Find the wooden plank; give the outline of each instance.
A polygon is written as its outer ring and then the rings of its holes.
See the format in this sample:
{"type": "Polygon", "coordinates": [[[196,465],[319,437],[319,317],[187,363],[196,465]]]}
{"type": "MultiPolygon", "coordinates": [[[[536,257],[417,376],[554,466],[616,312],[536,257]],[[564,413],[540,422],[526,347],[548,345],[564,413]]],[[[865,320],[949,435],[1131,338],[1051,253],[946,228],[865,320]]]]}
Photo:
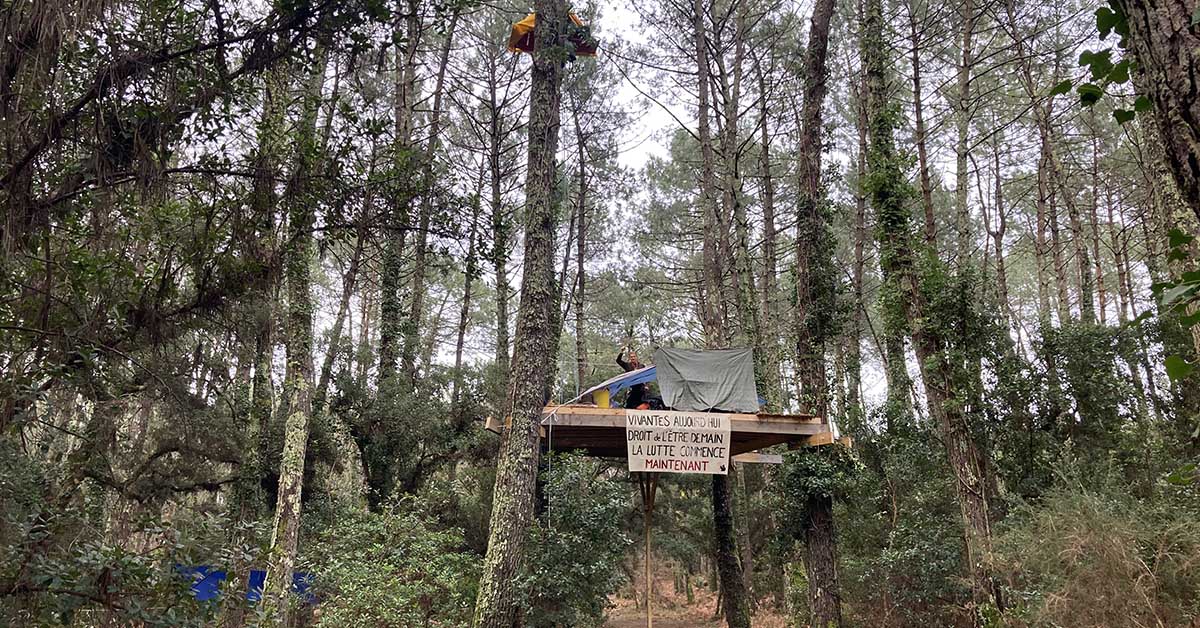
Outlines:
{"type": "MultiPolygon", "coordinates": [[[[825,426],[817,423],[792,421],[776,418],[761,419],[753,415],[731,414],[730,419],[731,432],[774,434],[809,435],[818,434],[826,431],[825,426]]],[[[544,417],[541,425],[596,427],[625,428],[626,420],[623,409],[618,416],[609,412],[578,412],[576,408],[571,408],[569,412],[564,408],[553,415],[544,417]]]]}
{"type": "MultiPolygon", "coordinates": [[[[756,414],[742,413],[725,413],[715,412],[701,414],[716,414],[727,415],[733,420],[774,422],[778,421],[790,423],[825,424],[822,418],[807,414],[791,415],[767,413],[756,414]]],[[[576,405],[572,404],[563,406],[549,405],[544,407],[543,412],[544,417],[550,414],[574,414],[579,415],[602,416],[624,417],[626,412],[625,408],[604,408],[588,405],[576,405]]]]}
{"type": "Polygon", "coordinates": [[[766,454],[754,452],[748,452],[732,456],[733,462],[764,464],[782,464],[784,457],[780,454],[766,454]]]}
{"type": "Polygon", "coordinates": [[[819,447],[824,444],[833,444],[833,432],[821,432],[811,436],[804,443],[804,447],[819,447]]]}

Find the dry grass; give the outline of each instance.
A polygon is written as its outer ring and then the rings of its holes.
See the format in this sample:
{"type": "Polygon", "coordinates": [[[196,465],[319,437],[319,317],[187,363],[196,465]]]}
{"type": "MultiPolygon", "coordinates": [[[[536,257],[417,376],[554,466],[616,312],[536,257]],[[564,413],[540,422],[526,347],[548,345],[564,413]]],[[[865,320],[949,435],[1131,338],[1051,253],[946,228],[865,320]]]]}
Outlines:
{"type": "Polygon", "coordinates": [[[1010,601],[1019,611],[1009,616],[1009,626],[1058,626],[1124,628],[1162,628],[1196,625],[1200,590],[1200,522],[1163,520],[1171,513],[1152,513],[1098,496],[1076,494],[1055,496],[1024,523],[1001,536],[998,545],[998,564],[1016,598],[1010,601]]]}

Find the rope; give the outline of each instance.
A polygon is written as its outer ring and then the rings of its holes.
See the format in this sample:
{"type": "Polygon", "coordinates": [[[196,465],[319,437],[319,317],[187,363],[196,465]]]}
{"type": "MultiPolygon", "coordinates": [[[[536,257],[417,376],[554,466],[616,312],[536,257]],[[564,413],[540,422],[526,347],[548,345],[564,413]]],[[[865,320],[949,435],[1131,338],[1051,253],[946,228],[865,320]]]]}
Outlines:
{"type": "MultiPolygon", "coordinates": [[[[582,398],[587,393],[582,393],[570,400],[554,407],[546,417],[548,429],[547,432],[547,476],[553,477],[553,434],[554,420],[558,412],[561,408],[572,404],[582,398]]],[[[547,506],[547,520],[548,528],[552,533],[554,529],[552,516],[553,498],[553,491],[548,491],[546,500],[547,506]]]]}

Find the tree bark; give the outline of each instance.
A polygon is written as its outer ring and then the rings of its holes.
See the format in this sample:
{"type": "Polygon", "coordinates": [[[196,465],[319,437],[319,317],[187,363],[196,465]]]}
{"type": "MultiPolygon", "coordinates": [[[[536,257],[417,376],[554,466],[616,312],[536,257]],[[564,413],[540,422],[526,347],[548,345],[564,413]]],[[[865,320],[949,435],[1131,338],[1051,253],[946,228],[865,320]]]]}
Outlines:
{"type": "Polygon", "coordinates": [[[553,197],[560,121],[560,91],[564,58],[563,42],[568,10],[562,0],[539,0],[534,4],[537,18],[530,99],[529,136],[526,194],[524,266],[510,394],[511,423],[502,429],[487,552],[484,562],[473,622],[477,628],[509,628],[517,624],[523,594],[517,584],[525,562],[528,531],[532,518],[538,464],[540,419],[554,369],[557,340],[558,299],[554,271],[556,216],[553,197]]]}
{"type": "Polygon", "coordinates": [[[925,322],[925,295],[917,275],[906,180],[894,142],[894,119],[887,81],[887,64],[881,0],[867,0],[861,50],[866,68],[870,132],[868,163],[869,188],[880,226],[881,266],[884,272],[884,291],[890,295],[885,304],[892,310],[884,315],[906,319],[921,372],[930,413],[936,421],[956,483],[957,495],[964,527],[966,559],[976,623],[983,621],[978,609],[986,605],[1001,608],[1000,599],[987,562],[991,537],[984,462],[974,442],[958,384],[964,374],[958,373],[947,352],[950,348],[940,329],[925,322]]]}
{"type": "Polygon", "coordinates": [[[474,210],[470,218],[471,223],[468,234],[468,246],[464,277],[464,287],[456,333],[453,390],[451,396],[455,419],[462,423],[461,408],[461,399],[463,384],[463,357],[466,331],[469,324],[474,283],[478,274],[477,234],[480,209],[480,197],[483,178],[481,173],[474,197],[474,210]]]}
{"type": "Polygon", "coordinates": [[[812,494],[807,497],[806,509],[807,519],[804,524],[805,557],[804,561],[810,594],[809,598],[810,626],[824,628],[842,625],[840,589],[837,561],[836,527],[833,515],[833,499],[827,495],[812,494]]]}
{"type": "Polygon", "coordinates": [[[866,309],[864,292],[865,252],[867,241],[867,194],[866,181],[867,129],[865,93],[861,70],[855,84],[855,123],[857,139],[855,201],[853,224],[853,260],[851,272],[851,288],[854,301],[849,328],[847,365],[848,404],[855,423],[863,417],[861,368],[862,364],[861,347],[866,309]]]}
{"type": "Polygon", "coordinates": [[[1197,78],[1200,74],[1200,33],[1193,21],[1195,3],[1178,0],[1153,0],[1145,1],[1117,0],[1116,4],[1124,11],[1129,29],[1128,43],[1137,61],[1141,84],[1153,105],[1152,110],[1169,169],[1181,195],[1196,216],[1200,220],[1200,98],[1196,98],[1197,78]]]}
{"type": "MultiPolygon", "coordinates": [[[[829,311],[834,307],[835,281],[833,274],[833,250],[820,179],[823,130],[823,112],[828,72],[826,59],[828,51],[830,27],[835,3],[831,0],[818,0],[814,6],[805,55],[798,155],[799,186],[797,207],[796,274],[797,293],[796,298],[797,374],[801,389],[800,410],[822,417],[827,424],[829,409],[825,355],[830,325],[829,311]]],[[[810,625],[824,627],[841,625],[840,599],[832,529],[832,499],[810,501],[809,523],[819,526],[812,537],[805,535],[806,553],[805,567],[809,577],[809,593],[810,625]]]]}
{"type": "Polygon", "coordinates": [[[441,113],[447,67],[459,17],[456,9],[451,16],[445,35],[435,80],[428,136],[421,159],[422,175],[419,192],[421,196],[414,252],[413,272],[410,291],[411,296],[408,318],[405,324],[405,342],[401,361],[410,380],[416,381],[418,369],[414,358],[424,314],[428,249],[428,236],[435,198],[434,164],[441,141],[441,113]]]}
{"type": "Polygon", "coordinates": [[[277,250],[275,227],[278,197],[276,186],[283,177],[280,171],[283,149],[287,94],[286,65],[271,70],[265,77],[263,95],[263,116],[258,127],[258,144],[251,190],[250,215],[243,230],[247,239],[246,254],[265,260],[270,269],[266,286],[253,292],[252,324],[254,341],[253,362],[243,458],[239,471],[240,512],[246,521],[255,519],[265,506],[261,483],[264,475],[265,441],[273,409],[273,384],[271,376],[275,343],[274,336],[276,300],[274,294],[278,281],[277,250]]]}
{"type": "MultiPolygon", "coordinates": [[[[508,262],[511,224],[504,209],[501,186],[502,182],[501,158],[503,150],[503,140],[501,103],[498,99],[499,78],[495,71],[495,64],[489,64],[488,87],[488,110],[489,116],[488,137],[489,205],[493,238],[490,259],[495,277],[496,321],[496,345],[495,350],[496,370],[503,378],[498,389],[505,392],[508,387],[509,357],[509,297],[508,262]]],[[[502,406],[502,400],[496,403],[502,406]]]]}
{"type": "Polygon", "coordinates": [[[722,593],[721,608],[729,628],[750,628],[750,609],[736,546],[733,516],[733,499],[729,476],[713,474],[712,479],[712,504],[714,519],[714,532],[716,544],[716,565],[722,593]]]}
{"type": "Polygon", "coordinates": [[[328,390],[332,374],[332,370],[338,354],[342,349],[342,341],[343,329],[349,314],[350,301],[356,285],[367,233],[364,217],[360,217],[354,247],[343,282],[343,287],[334,324],[330,332],[329,346],[323,359],[313,403],[315,414],[320,415],[326,411],[328,390]]]}
{"type": "Polygon", "coordinates": [[[276,604],[276,625],[287,626],[291,605],[289,600],[300,529],[301,501],[306,451],[312,412],[313,374],[313,303],[309,268],[313,254],[313,228],[317,203],[312,187],[313,165],[317,161],[316,120],[326,69],[326,51],[322,48],[313,56],[317,59],[304,94],[297,141],[296,167],[289,184],[289,241],[291,245],[286,265],[287,309],[287,380],[285,384],[287,414],[279,474],[279,484],[264,598],[276,604]]]}
{"type": "Polygon", "coordinates": [[[398,42],[403,41],[404,45],[397,45],[395,53],[393,125],[392,160],[393,178],[399,188],[392,199],[382,262],[381,281],[379,360],[379,379],[380,383],[390,381],[400,366],[406,329],[406,314],[403,310],[402,283],[404,261],[403,256],[410,217],[410,205],[414,196],[412,156],[416,91],[416,68],[420,34],[419,14],[416,0],[407,0],[407,6],[400,10],[393,27],[393,39],[398,42]]]}
{"type": "Polygon", "coordinates": [[[909,0],[908,8],[911,44],[912,87],[913,85],[915,143],[917,148],[921,199],[924,216],[924,234],[926,242],[933,247],[936,243],[936,226],[932,196],[932,187],[928,164],[926,140],[926,129],[923,113],[922,80],[920,55],[921,41],[916,14],[916,0],[909,0]]]}
{"type": "MultiPolygon", "coordinates": [[[[578,186],[576,204],[576,282],[574,299],[576,370],[577,393],[584,388],[587,377],[588,364],[585,331],[586,252],[588,187],[587,170],[587,139],[582,130],[579,119],[579,108],[578,103],[572,110],[577,146],[578,174],[578,186]]],[[[589,397],[585,402],[591,402],[589,397]]]]}
{"type": "Polygon", "coordinates": [[[694,46],[697,71],[698,117],[698,137],[701,153],[701,168],[698,205],[703,215],[703,265],[700,298],[700,316],[706,345],[712,347],[724,346],[725,342],[721,295],[722,271],[720,261],[720,237],[721,231],[715,191],[716,170],[710,119],[709,91],[711,82],[709,74],[707,27],[705,17],[705,3],[701,0],[694,0],[693,7],[694,46]]]}
{"type": "Polygon", "coordinates": [[[976,16],[973,0],[964,0],[959,8],[961,25],[961,35],[960,56],[957,69],[956,82],[957,92],[954,100],[956,140],[955,148],[956,162],[956,217],[957,255],[964,261],[970,259],[972,252],[972,246],[970,228],[970,210],[968,201],[969,175],[968,168],[972,94],[971,72],[974,62],[973,44],[976,16]]]}

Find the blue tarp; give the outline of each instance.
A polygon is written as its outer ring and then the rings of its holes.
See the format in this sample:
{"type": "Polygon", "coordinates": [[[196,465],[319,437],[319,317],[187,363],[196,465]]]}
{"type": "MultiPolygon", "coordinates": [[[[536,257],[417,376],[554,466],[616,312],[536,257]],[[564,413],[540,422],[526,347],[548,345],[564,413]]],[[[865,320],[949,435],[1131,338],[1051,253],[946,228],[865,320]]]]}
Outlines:
{"type": "MultiPolygon", "coordinates": [[[[197,566],[175,565],[178,573],[192,580],[191,593],[199,601],[209,601],[217,598],[220,593],[220,585],[227,577],[227,572],[208,565],[197,566]]],[[[312,589],[313,575],[305,572],[293,572],[292,592],[297,595],[307,604],[317,604],[317,599],[312,589]]],[[[250,570],[245,598],[249,602],[257,602],[261,600],[266,574],[265,570],[250,570]]]]}
{"type": "Polygon", "coordinates": [[[614,397],[618,392],[637,384],[650,382],[657,379],[656,366],[649,366],[620,374],[590,388],[581,395],[581,397],[604,388],[609,389],[610,397],[614,397]]]}

